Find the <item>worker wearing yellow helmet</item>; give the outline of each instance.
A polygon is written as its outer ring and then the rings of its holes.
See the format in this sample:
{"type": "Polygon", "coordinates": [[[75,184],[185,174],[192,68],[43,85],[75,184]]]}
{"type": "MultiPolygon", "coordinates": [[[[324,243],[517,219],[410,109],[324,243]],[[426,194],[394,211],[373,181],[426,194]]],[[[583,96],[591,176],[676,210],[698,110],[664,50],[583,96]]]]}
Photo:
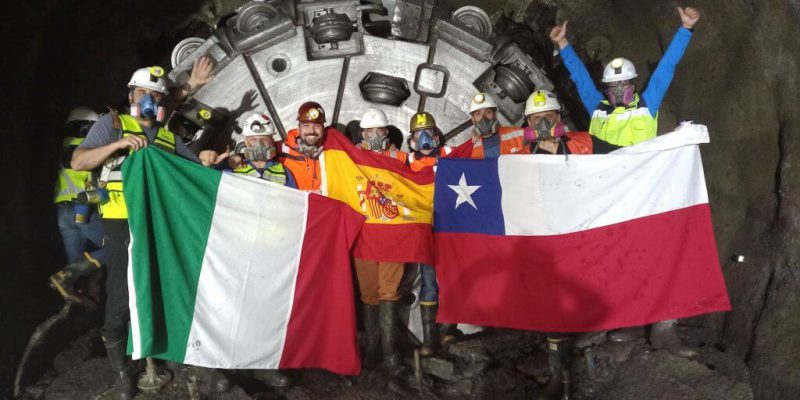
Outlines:
{"type": "Polygon", "coordinates": [[[560,49],[561,56],[576,86],[584,106],[591,118],[589,133],[613,145],[628,146],[653,138],[657,135],[657,119],[659,110],[676,68],[686,49],[693,34],[693,27],[700,18],[700,12],[694,7],[678,8],[682,24],[650,78],[648,86],[641,92],[637,91],[635,80],[638,76],[635,66],[630,60],[623,58],[615,58],[606,65],[603,72],[604,94],[596,88],[587,70],[566,38],[567,30],[567,21],[553,28],[549,37],[560,49]]]}

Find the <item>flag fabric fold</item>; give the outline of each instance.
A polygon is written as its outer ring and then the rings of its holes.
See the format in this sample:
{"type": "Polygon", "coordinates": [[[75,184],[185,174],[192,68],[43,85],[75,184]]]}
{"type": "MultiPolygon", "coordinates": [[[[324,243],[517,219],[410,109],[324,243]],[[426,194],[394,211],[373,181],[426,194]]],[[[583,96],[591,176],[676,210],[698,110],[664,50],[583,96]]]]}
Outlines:
{"type": "Polygon", "coordinates": [[[341,202],[287,188],[270,182],[215,171],[153,148],[134,151],[123,166],[124,192],[128,208],[131,237],[128,279],[131,320],[130,350],[134,358],[155,357],[198,366],[229,369],[320,368],[343,374],[359,374],[360,364],[356,341],[356,327],[349,253],[364,219],[341,202]]]}
{"type": "Polygon", "coordinates": [[[435,203],[435,238],[440,296],[439,321],[554,332],[581,332],[625,327],[731,309],[719,263],[698,143],[709,142],[705,126],[685,124],[675,132],[607,155],[511,155],[492,160],[441,160],[437,169],[435,203]]]}
{"type": "Polygon", "coordinates": [[[320,162],[323,172],[322,193],[326,196],[342,201],[364,216],[366,220],[354,248],[354,257],[385,262],[433,262],[432,237],[431,225],[433,212],[434,175],[432,169],[415,172],[396,159],[374,152],[362,150],[351,143],[338,131],[328,130],[320,162]]]}

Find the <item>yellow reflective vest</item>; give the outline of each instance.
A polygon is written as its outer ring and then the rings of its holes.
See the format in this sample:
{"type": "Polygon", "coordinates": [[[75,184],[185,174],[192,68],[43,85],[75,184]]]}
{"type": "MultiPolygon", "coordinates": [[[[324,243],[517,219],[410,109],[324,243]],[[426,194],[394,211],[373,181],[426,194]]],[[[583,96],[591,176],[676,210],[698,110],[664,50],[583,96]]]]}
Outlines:
{"type": "Polygon", "coordinates": [[[236,174],[250,176],[263,179],[275,183],[286,185],[287,180],[286,171],[283,165],[279,163],[275,163],[267,166],[261,173],[251,165],[247,164],[240,168],[233,169],[232,172],[236,174]]]}
{"type": "MultiPolygon", "coordinates": [[[[54,203],[59,203],[64,202],[75,201],[77,194],[85,190],[86,183],[90,178],[91,172],[87,171],[78,171],[68,168],[62,167],[59,172],[55,188],[54,199],[54,203]]],[[[78,146],[83,142],[84,138],[66,137],[63,142],[63,146],[65,151],[72,146],[78,146]]]]}
{"type": "MultiPolygon", "coordinates": [[[[100,213],[104,219],[127,219],[128,215],[123,193],[123,187],[121,167],[122,163],[118,163],[120,164],[113,168],[107,178],[105,187],[108,191],[109,197],[109,201],[100,205],[100,213]]],[[[175,135],[161,126],[158,130],[155,140],[151,144],[171,153],[175,153],[176,143],[175,135]]],[[[120,114],[121,132],[123,136],[136,135],[146,140],[148,140],[141,127],[135,119],[129,115],[120,114]]]]}
{"type": "Polygon", "coordinates": [[[627,107],[614,107],[607,100],[603,100],[592,116],[589,129],[590,134],[602,140],[617,146],[630,146],[654,138],[657,134],[657,116],[652,116],[649,109],[645,106],[639,106],[640,99],[637,93],[634,99],[627,107]]]}

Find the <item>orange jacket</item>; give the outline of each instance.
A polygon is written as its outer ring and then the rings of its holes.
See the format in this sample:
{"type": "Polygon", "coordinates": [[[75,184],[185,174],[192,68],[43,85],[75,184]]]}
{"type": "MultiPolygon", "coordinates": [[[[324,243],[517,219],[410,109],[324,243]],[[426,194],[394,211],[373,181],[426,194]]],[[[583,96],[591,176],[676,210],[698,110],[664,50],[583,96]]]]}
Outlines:
{"type": "MultiPolygon", "coordinates": [[[[499,127],[498,132],[500,136],[500,155],[515,154],[530,154],[528,147],[524,145],[523,140],[524,130],[520,127],[499,127]]],[[[479,136],[472,136],[473,148],[470,158],[475,159],[483,159],[484,157],[483,139],[479,136]]]]}
{"type": "Polygon", "coordinates": [[[427,156],[419,158],[416,157],[416,153],[410,153],[408,158],[410,167],[415,172],[422,170],[423,168],[435,166],[438,160],[438,158],[446,156],[451,153],[452,150],[453,149],[447,146],[439,147],[439,152],[438,156],[427,156]]]}
{"type": "Polygon", "coordinates": [[[319,192],[323,173],[320,169],[319,161],[318,157],[309,157],[298,152],[297,147],[297,142],[299,139],[299,130],[293,129],[287,133],[287,137],[283,144],[279,160],[285,167],[289,169],[295,178],[297,183],[298,189],[306,191],[312,191],[319,192]]]}
{"type": "MultiPolygon", "coordinates": [[[[396,159],[400,161],[404,164],[406,164],[408,159],[408,153],[403,151],[392,148],[392,149],[383,150],[379,153],[385,156],[396,159]]],[[[370,150],[363,149],[367,151],[372,151],[370,150]]]]}
{"type": "Polygon", "coordinates": [[[588,132],[567,132],[567,137],[570,139],[566,141],[566,146],[570,154],[593,154],[593,144],[591,136],[588,132]]]}

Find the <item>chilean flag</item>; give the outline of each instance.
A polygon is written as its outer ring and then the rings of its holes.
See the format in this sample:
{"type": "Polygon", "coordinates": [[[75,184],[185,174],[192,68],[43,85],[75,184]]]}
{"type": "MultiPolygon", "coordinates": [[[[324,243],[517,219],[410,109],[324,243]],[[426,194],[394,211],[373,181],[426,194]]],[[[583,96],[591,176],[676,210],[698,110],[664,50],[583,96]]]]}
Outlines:
{"type": "Polygon", "coordinates": [[[731,309],[720,267],[698,143],[709,143],[707,127],[685,123],[675,132],[604,155],[511,155],[489,160],[444,159],[439,161],[436,179],[434,224],[440,297],[439,322],[453,322],[549,332],[580,332],[619,328],[731,309]]]}

